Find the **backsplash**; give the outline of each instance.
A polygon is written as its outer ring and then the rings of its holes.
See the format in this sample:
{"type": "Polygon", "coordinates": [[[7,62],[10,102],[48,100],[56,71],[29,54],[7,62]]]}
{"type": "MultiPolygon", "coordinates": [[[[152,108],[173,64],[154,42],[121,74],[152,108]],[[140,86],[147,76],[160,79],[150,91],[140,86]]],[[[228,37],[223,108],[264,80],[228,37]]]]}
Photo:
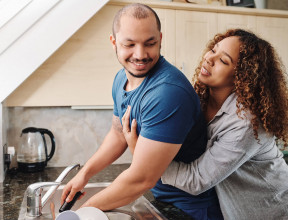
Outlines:
{"type": "MultiPolygon", "coordinates": [[[[100,146],[111,126],[112,120],[113,110],[74,110],[69,107],[7,107],[5,122],[7,130],[7,146],[14,146],[17,154],[17,149],[20,145],[20,135],[23,128],[32,127],[44,128],[48,129],[54,134],[56,143],[56,148],[54,156],[48,163],[48,167],[64,167],[75,163],[79,163],[82,165],[89,159],[100,146]]],[[[132,157],[128,149],[118,160],[113,163],[117,164],[126,163],[131,163],[132,157]]],[[[9,168],[17,166],[16,155],[15,155],[9,168]]],[[[50,139],[47,135],[46,141],[48,146],[50,146],[50,139]]]]}

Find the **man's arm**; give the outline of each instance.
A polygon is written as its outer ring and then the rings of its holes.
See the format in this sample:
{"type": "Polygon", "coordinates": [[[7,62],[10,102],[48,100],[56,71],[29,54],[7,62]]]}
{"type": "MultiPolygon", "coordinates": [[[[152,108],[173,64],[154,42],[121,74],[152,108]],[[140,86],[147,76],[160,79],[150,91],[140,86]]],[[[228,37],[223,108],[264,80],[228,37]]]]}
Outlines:
{"type": "Polygon", "coordinates": [[[84,188],[90,178],[97,173],[109,165],[122,155],[127,148],[127,144],[122,132],[122,127],[119,118],[113,115],[112,125],[110,131],[109,131],[100,147],[97,151],[86,163],[83,167],[73,179],[64,187],[63,192],[61,198],[61,202],[62,204],[66,198],[67,202],[71,201],[76,193],[84,188]]]}
{"type": "Polygon", "coordinates": [[[119,175],[113,182],[111,185],[102,191],[90,198],[83,206],[93,206],[103,210],[110,210],[128,204],[138,198],[146,191],[154,186],[166,168],[180,149],[181,144],[172,144],[155,141],[139,136],[135,150],[132,163],[130,167],[119,175]]]}

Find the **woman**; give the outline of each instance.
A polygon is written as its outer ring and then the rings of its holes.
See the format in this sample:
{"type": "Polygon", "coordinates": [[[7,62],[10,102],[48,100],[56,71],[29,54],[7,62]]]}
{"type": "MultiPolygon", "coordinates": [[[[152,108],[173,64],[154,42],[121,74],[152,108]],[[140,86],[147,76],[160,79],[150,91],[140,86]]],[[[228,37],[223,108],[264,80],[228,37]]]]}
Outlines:
{"type": "MultiPolygon", "coordinates": [[[[173,161],[162,176],[162,182],[174,186],[192,194],[196,195],[215,186],[224,218],[236,220],[251,219],[288,219],[288,167],[283,159],[283,155],[277,146],[277,140],[281,140],[286,146],[288,142],[288,98],[287,75],[273,47],[266,41],[249,32],[239,29],[232,29],[223,34],[218,34],[208,44],[202,60],[196,70],[196,81],[194,86],[200,98],[204,114],[208,123],[208,142],[206,151],[201,157],[189,164],[181,163],[173,161]]],[[[129,128],[129,111],[122,119],[124,133],[129,146],[133,151],[137,141],[137,135],[135,129],[136,122],[132,121],[131,132],[127,132],[129,128]]]]}

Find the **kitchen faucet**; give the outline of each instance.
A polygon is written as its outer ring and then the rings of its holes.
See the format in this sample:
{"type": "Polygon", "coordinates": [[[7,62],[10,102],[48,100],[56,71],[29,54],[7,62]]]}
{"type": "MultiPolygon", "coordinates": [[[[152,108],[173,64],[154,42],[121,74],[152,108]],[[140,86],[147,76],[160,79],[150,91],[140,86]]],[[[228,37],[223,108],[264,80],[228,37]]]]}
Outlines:
{"type": "Polygon", "coordinates": [[[63,181],[66,176],[75,168],[79,169],[80,165],[79,164],[75,164],[75,165],[68,166],[58,177],[55,182],[40,182],[29,185],[27,189],[27,215],[31,217],[37,217],[41,215],[42,213],[42,209],[50,198],[52,197],[59,186],[63,181]],[[49,189],[41,199],[41,194],[44,186],[51,186],[49,189]]]}

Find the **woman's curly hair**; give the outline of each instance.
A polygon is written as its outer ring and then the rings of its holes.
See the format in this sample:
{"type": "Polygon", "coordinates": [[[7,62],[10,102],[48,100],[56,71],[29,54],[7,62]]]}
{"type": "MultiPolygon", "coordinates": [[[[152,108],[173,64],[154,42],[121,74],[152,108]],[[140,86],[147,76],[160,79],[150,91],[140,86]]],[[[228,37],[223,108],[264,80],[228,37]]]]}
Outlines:
{"type": "MultiPolygon", "coordinates": [[[[288,92],[287,73],[283,64],[282,63],[275,50],[270,43],[258,37],[254,34],[248,31],[240,29],[231,29],[222,34],[217,34],[207,45],[204,54],[213,48],[215,44],[216,44],[225,38],[232,36],[237,36],[241,42],[239,59],[235,68],[234,85],[235,85],[234,90],[237,96],[237,113],[239,117],[242,111],[251,113],[252,115],[251,121],[253,128],[255,138],[258,139],[258,128],[261,126],[269,133],[274,135],[278,140],[282,140],[287,147],[288,141],[288,92]]],[[[193,79],[195,89],[200,98],[203,110],[205,111],[209,94],[209,88],[198,80],[197,81],[199,75],[203,60],[202,60],[196,69],[196,73],[193,79]]]]}

